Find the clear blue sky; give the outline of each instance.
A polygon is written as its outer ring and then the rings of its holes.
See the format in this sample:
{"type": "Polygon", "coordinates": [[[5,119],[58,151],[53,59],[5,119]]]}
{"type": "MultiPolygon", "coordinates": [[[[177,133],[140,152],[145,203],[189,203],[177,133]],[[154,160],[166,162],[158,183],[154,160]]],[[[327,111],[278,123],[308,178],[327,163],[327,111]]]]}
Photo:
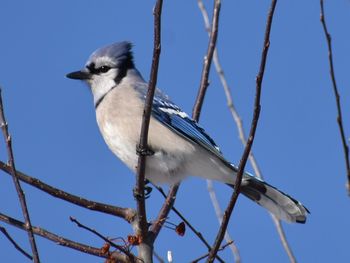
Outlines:
{"type": "MultiPolygon", "coordinates": [[[[18,169],[57,187],[87,198],[123,206],[135,207],[132,195],[135,180],[132,174],[106,147],[97,128],[91,94],[84,84],[64,78],[65,74],[82,67],[90,53],[100,46],[117,41],[128,40],[134,42],[135,63],[147,80],[149,76],[153,43],[153,1],[27,1],[3,0],[0,9],[0,81],[18,169]]],[[[299,262],[348,262],[350,209],[345,189],[345,166],[336,119],[336,109],[330,81],[325,40],[319,19],[319,1],[300,1],[279,1],[272,28],[270,49],[262,93],[262,112],[253,149],[266,180],[303,202],[312,211],[306,225],[284,224],[288,239],[299,262]]],[[[218,42],[219,54],[238,110],[248,131],[252,112],[256,76],[260,59],[266,16],[270,1],[223,1],[218,42]]],[[[162,49],[158,85],[187,112],[191,112],[199,84],[203,58],[207,47],[207,37],[196,1],[165,1],[163,6],[162,49]]],[[[131,227],[120,219],[79,208],[55,199],[24,184],[33,224],[74,240],[100,247],[104,242],[72,224],[68,219],[71,215],[109,237],[125,237],[132,232],[131,227]]],[[[268,213],[242,196],[238,202],[228,229],[239,248],[244,262],[289,262],[268,213]]],[[[200,121],[230,161],[238,164],[243,148],[238,139],[237,131],[226,105],[224,93],[217,76],[212,69],[210,84],[200,121]]],[[[349,47],[350,1],[325,1],[327,21],[333,40],[336,76],[343,104],[345,129],[349,138],[350,111],[349,47]]],[[[181,185],[176,205],[208,240],[211,244],[219,227],[207,193],[205,181],[190,178],[181,185]]],[[[205,248],[189,230],[184,237],[179,237],[171,230],[163,229],[155,245],[157,253],[166,258],[166,250],[172,250],[175,262],[187,262],[205,253],[205,248]]],[[[37,237],[42,262],[100,262],[103,260],[64,248],[37,237]]],[[[0,173],[0,211],[18,219],[22,218],[15,190],[10,177],[0,173]]],[[[27,262],[4,237],[0,236],[0,262],[27,262]]],[[[155,190],[147,202],[149,219],[154,218],[163,200],[155,190]]],[[[27,236],[23,232],[1,223],[23,247],[29,251],[27,236]]],[[[228,187],[215,184],[221,203],[225,206],[231,193],[228,187]]],[[[232,261],[231,251],[226,250],[220,254],[228,262],[232,261]]],[[[1,139],[0,158],[6,160],[4,144],[1,139]]],[[[170,222],[180,222],[176,215],[170,213],[170,222]]],[[[207,7],[212,8],[212,1],[205,1],[207,7]]],[[[249,164],[247,170],[252,171],[249,164]]]]}

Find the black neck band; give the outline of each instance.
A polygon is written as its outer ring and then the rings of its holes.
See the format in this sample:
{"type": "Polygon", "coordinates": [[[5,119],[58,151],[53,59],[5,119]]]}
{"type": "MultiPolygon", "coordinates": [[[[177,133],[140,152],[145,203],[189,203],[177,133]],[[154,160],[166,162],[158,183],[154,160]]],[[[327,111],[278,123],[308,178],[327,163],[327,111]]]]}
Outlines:
{"type": "Polygon", "coordinates": [[[96,101],[95,106],[95,110],[96,110],[107,94],[114,89],[117,85],[115,85],[102,96],[96,101]]]}

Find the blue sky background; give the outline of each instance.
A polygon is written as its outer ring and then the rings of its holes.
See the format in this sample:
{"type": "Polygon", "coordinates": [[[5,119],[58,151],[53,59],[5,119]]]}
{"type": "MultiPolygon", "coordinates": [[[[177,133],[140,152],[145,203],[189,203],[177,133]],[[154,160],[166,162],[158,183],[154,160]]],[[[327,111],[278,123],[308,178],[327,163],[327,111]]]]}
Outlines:
{"type": "MultiPolygon", "coordinates": [[[[101,46],[117,41],[128,40],[134,42],[135,63],[145,78],[149,79],[153,42],[153,1],[42,1],[28,1],[2,0],[0,11],[0,79],[7,118],[12,136],[17,168],[52,185],[86,198],[128,207],[136,207],[132,195],[135,179],[131,172],[109,151],[100,135],[96,124],[91,94],[84,84],[64,78],[65,74],[81,68],[92,51],[101,46]]],[[[336,107],[330,79],[325,38],[319,20],[319,1],[278,1],[271,36],[271,44],[262,91],[262,111],[253,150],[267,181],[300,200],[310,209],[311,214],[305,225],[284,224],[288,239],[299,262],[348,262],[350,209],[345,189],[345,164],[336,119],[336,107]]],[[[187,112],[191,112],[199,84],[203,60],[208,40],[196,1],[164,1],[162,20],[162,49],[158,81],[158,85],[187,112]]],[[[218,42],[219,55],[234,96],[234,102],[244,121],[245,129],[249,130],[255,89],[255,77],[258,71],[267,11],[271,1],[241,1],[223,1],[218,42]]],[[[102,247],[103,241],[72,224],[68,219],[71,215],[109,237],[125,237],[132,232],[131,227],[120,219],[76,207],[54,198],[23,184],[33,224],[80,242],[102,247]]],[[[243,262],[289,262],[268,213],[242,196],[238,202],[228,229],[240,250],[243,262]]],[[[349,77],[350,59],[350,0],[325,1],[326,18],[333,42],[336,76],[342,100],[345,130],[348,137],[350,133],[350,81],[349,77]]],[[[211,82],[203,109],[200,122],[221,147],[228,160],[238,164],[243,150],[235,125],[227,108],[223,90],[213,69],[210,76],[211,82]]],[[[176,205],[211,244],[219,227],[208,196],[204,180],[190,179],[183,183],[179,192],[176,205]]],[[[205,253],[206,249],[189,230],[183,238],[168,229],[163,229],[155,245],[156,252],[165,258],[167,250],[172,250],[175,262],[187,262],[205,253]]],[[[38,237],[38,245],[42,262],[101,262],[104,260],[62,247],[38,237]]],[[[0,211],[19,219],[22,215],[11,178],[0,172],[0,211]]],[[[27,262],[4,237],[0,235],[0,262],[27,262]]],[[[153,219],[164,201],[155,190],[147,202],[148,218],[153,219]]],[[[24,248],[29,251],[27,237],[24,232],[1,223],[24,248]]],[[[220,201],[225,207],[232,190],[223,185],[214,184],[220,201]]],[[[219,254],[228,262],[232,262],[232,253],[227,249],[219,254]]],[[[4,144],[1,139],[0,156],[3,161],[7,159],[4,144]]],[[[176,215],[170,213],[170,221],[180,223],[176,215]]],[[[212,1],[205,1],[211,15],[212,1]]],[[[253,171],[249,163],[246,170],[253,171]]]]}

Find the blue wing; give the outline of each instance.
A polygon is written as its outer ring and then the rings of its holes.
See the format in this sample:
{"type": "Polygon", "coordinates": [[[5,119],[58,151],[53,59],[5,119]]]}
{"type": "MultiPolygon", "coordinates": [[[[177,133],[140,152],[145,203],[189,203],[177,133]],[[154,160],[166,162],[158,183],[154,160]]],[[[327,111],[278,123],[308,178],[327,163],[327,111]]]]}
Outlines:
{"type": "Polygon", "coordinates": [[[213,139],[208,135],[202,127],[201,127],[175,104],[169,100],[169,98],[158,90],[157,91],[154,98],[152,110],[152,116],[167,127],[181,136],[186,139],[194,143],[203,147],[215,155],[226,164],[231,167],[231,165],[223,156],[219,148],[215,143],[213,139]]]}

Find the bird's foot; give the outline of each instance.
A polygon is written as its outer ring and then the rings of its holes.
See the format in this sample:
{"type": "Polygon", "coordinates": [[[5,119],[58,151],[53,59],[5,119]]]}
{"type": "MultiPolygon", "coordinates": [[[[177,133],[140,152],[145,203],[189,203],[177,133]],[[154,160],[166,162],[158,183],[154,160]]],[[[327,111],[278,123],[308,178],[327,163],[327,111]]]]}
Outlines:
{"type": "Polygon", "coordinates": [[[134,198],[138,200],[143,199],[141,198],[147,199],[149,198],[151,193],[153,189],[152,187],[147,185],[150,182],[147,179],[145,180],[144,193],[142,194],[138,191],[136,187],[133,190],[133,194],[134,198]]]}
{"type": "Polygon", "coordinates": [[[140,145],[137,145],[136,149],[136,153],[139,155],[146,156],[150,156],[154,155],[155,152],[149,148],[141,148],[140,145]]]}

